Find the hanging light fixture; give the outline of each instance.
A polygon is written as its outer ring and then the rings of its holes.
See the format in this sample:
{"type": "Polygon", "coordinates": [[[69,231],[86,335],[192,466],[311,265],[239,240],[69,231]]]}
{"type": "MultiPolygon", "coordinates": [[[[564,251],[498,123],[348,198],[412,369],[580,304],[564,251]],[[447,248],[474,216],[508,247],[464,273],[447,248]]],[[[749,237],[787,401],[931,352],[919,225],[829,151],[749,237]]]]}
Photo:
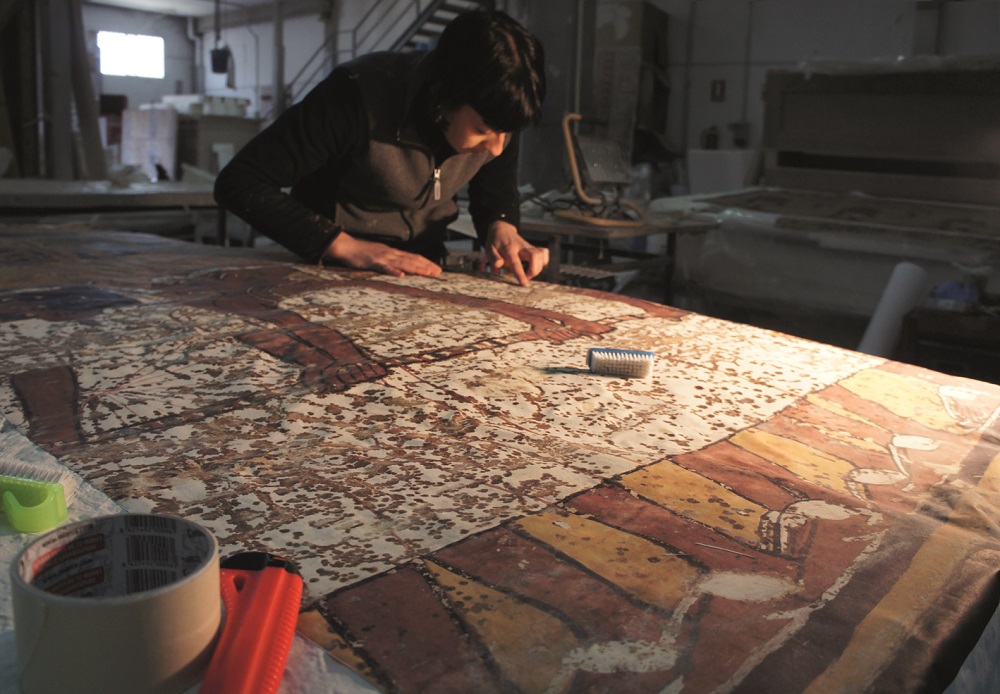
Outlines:
{"type": "Polygon", "coordinates": [[[211,51],[211,69],[214,74],[228,74],[231,57],[231,53],[229,48],[221,45],[221,0],[215,0],[215,14],[214,18],[215,30],[215,46],[211,51]]]}

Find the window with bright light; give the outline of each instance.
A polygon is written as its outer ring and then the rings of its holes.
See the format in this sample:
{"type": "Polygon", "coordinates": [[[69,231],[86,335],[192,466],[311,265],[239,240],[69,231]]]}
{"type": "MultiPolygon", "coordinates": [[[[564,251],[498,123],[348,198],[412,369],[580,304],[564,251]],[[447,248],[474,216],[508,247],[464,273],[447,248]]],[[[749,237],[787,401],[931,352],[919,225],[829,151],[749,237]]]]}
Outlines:
{"type": "Polygon", "coordinates": [[[100,31],[96,34],[100,55],[100,71],[102,75],[117,76],[130,76],[163,79],[165,75],[165,49],[163,37],[100,31]]]}

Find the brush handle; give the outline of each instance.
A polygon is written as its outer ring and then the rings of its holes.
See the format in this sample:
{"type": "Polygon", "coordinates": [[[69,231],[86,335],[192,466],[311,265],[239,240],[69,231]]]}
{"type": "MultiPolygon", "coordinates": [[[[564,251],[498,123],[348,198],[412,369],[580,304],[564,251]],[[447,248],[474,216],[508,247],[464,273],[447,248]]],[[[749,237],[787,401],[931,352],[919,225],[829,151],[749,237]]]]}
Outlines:
{"type": "Polygon", "coordinates": [[[303,582],[291,563],[268,554],[257,552],[245,552],[224,560],[221,569],[221,592],[226,611],[224,628],[200,690],[201,694],[275,694],[280,686],[294,634],[300,606],[303,582]]]}

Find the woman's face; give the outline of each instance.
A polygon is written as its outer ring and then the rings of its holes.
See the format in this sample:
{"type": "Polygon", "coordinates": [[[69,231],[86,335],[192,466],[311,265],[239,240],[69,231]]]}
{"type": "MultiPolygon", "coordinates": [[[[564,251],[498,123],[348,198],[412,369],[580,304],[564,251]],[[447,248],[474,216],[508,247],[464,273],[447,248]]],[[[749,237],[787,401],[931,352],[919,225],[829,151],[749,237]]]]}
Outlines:
{"type": "Polygon", "coordinates": [[[444,114],[447,125],[444,133],[448,142],[457,153],[466,154],[489,152],[495,156],[499,156],[502,151],[507,140],[507,134],[495,131],[485,124],[481,116],[471,107],[466,104],[456,109],[444,114]]]}

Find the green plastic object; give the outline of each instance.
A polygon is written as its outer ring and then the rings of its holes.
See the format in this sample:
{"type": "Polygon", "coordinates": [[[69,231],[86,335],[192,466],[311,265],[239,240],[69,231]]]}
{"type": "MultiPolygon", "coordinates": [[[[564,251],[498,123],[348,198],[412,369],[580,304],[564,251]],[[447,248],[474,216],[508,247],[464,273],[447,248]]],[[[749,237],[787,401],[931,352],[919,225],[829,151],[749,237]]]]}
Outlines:
{"type": "Polygon", "coordinates": [[[67,510],[63,485],[57,482],[38,481],[0,474],[0,492],[2,492],[2,506],[10,524],[18,532],[35,533],[50,529],[58,525],[67,518],[67,510]]]}

